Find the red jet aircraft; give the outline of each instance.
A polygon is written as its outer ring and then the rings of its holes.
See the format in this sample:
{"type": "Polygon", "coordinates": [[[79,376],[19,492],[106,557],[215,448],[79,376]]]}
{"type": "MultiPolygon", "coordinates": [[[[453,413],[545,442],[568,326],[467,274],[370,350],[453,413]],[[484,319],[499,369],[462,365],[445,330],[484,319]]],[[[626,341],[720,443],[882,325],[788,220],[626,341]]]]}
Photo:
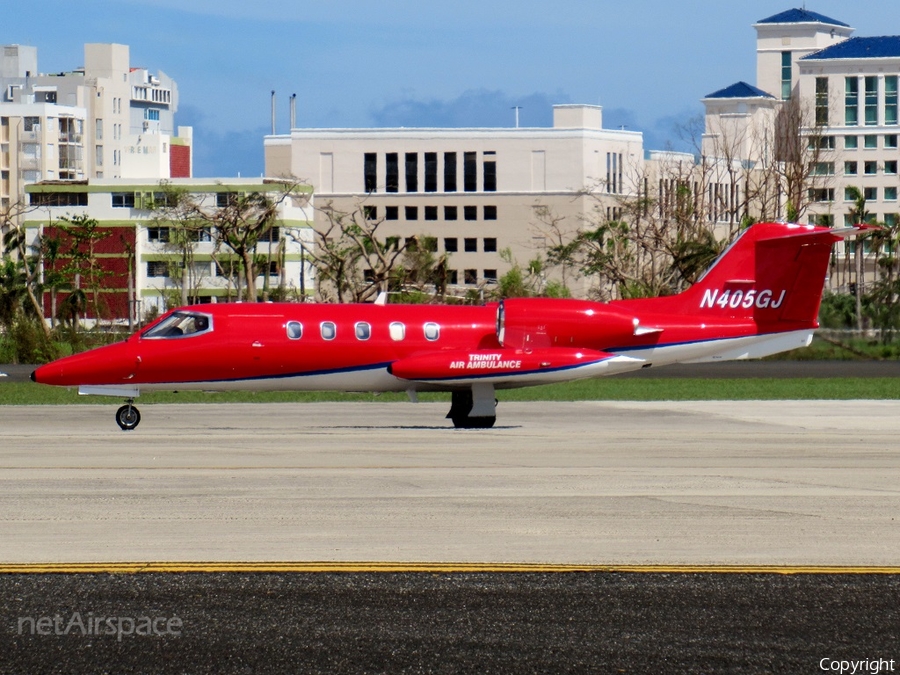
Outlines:
{"type": "Polygon", "coordinates": [[[79,387],[79,393],[121,396],[127,400],[115,416],[122,430],[133,430],[141,419],[133,400],[141,390],[272,390],[407,391],[413,401],[419,391],[450,391],[453,398],[448,416],[458,428],[490,428],[495,422],[495,390],[609,375],[666,364],[756,358],[808,345],[818,324],[817,316],[833,243],[866,230],[866,226],[837,229],[779,223],[761,223],[748,228],[692,287],[676,296],[604,302],[574,300],[515,298],[483,306],[356,304],[214,304],[174,309],[125,341],[61,359],[35,369],[31,379],[42,384],[79,387]]]}

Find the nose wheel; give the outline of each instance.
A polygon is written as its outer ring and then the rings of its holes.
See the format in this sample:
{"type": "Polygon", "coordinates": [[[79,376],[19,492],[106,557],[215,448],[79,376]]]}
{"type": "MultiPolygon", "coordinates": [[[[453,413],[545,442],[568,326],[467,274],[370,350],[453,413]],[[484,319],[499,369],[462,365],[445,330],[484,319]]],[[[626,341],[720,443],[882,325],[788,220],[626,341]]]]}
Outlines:
{"type": "Polygon", "coordinates": [[[123,431],[129,431],[135,429],[140,422],[141,418],[139,410],[133,405],[133,401],[129,400],[126,404],[119,408],[116,414],[116,422],[123,431]]]}

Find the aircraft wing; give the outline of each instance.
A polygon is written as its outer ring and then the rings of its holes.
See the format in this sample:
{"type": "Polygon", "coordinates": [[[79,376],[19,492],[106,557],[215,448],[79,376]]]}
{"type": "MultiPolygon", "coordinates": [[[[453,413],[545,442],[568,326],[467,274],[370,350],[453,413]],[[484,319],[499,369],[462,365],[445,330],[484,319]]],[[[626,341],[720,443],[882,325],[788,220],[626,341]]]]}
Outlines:
{"type": "Polygon", "coordinates": [[[523,350],[498,348],[486,350],[448,350],[431,352],[397,360],[388,367],[389,372],[400,379],[431,384],[454,384],[465,385],[480,382],[502,387],[527,386],[607,375],[639,369],[645,364],[644,360],[590,349],[550,348],[527,351],[523,350]]]}

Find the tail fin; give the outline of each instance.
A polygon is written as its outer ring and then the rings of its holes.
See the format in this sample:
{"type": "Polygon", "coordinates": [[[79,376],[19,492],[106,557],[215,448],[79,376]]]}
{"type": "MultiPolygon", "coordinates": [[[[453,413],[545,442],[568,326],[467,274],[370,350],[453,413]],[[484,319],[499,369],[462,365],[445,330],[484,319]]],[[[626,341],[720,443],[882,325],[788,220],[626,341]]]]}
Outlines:
{"type": "Polygon", "coordinates": [[[708,315],[711,319],[726,318],[754,320],[758,325],[780,323],[778,330],[796,327],[817,327],[817,317],[833,243],[845,237],[854,235],[864,230],[866,226],[838,229],[780,223],[761,223],[748,228],[717,260],[695,285],[678,296],[659,299],[659,309],[668,312],[708,315]]]}

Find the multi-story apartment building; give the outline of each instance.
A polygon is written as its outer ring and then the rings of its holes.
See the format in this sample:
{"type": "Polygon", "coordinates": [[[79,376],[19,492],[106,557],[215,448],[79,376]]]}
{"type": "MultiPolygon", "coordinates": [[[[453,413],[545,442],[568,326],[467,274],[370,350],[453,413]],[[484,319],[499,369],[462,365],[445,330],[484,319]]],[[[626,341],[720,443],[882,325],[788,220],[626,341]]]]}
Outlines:
{"type": "Polygon", "coordinates": [[[191,129],[186,127],[175,128],[174,117],[179,102],[176,83],[164,73],[151,74],[147,69],[130,67],[128,46],[115,44],[85,44],[83,67],[56,74],[41,74],[38,70],[36,47],[5,45],[0,53],[0,208],[2,213],[17,217],[26,203],[24,186],[38,181],[95,179],[100,178],[163,179],[192,176],[191,129]]]}
{"type": "MultiPolygon", "coordinates": [[[[643,135],[632,131],[603,129],[601,107],[584,105],[555,105],[553,128],[502,128],[292,129],[290,134],[267,136],[264,141],[266,176],[292,176],[313,186],[318,206],[344,211],[361,210],[367,218],[382,221],[378,235],[397,237],[429,236],[437,241],[437,252],[449,254],[448,283],[459,290],[493,282],[516,262],[524,267],[553,241],[546,220],[554,218],[572,231],[596,210],[618,209],[618,198],[633,194],[644,165],[643,135]]],[[[318,228],[325,226],[328,209],[318,208],[315,216],[318,228]]]]}
{"type": "MultiPolygon", "coordinates": [[[[721,147],[741,147],[729,157],[762,172],[774,160],[785,161],[784,152],[780,157],[775,132],[778,117],[791,115],[806,148],[805,221],[844,226],[855,219],[856,189],[864,196],[870,218],[891,225],[897,224],[900,151],[898,147],[898,78],[900,74],[900,36],[878,37],[852,37],[853,29],[846,23],[803,9],[792,9],[762,20],[754,26],[757,32],[757,87],[740,82],[705,98],[706,116],[705,155],[722,157],[721,147]]],[[[854,267],[843,254],[855,252],[854,242],[837,245],[838,254],[846,262],[834,267],[831,285],[845,288],[852,278],[849,273],[854,267]]],[[[787,196],[782,194],[775,215],[784,217],[787,196]]],[[[862,252],[870,253],[867,241],[862,252]]]]}
{"type": "MultiPolygon", "coordinates": [[[[235,196],[256,193],[270,196],[277,204],[278,223],[262,237],[255,250],[256,259],[263,262],[256,284],[258,297],[299,299],[314,290],[314,268],[306,263],[304,251],[312,247],[312,200],[308,191],[286,191],[291,187],[279,182],[256,179],[171,179],[164,188],[159,181],[104,178],[73,182],[39,182],[26,187],[31,209],[24,224],[34,244],[40,234],[64,239],[55,264],[45,258],[45,265],[54,265],[57,272],[66,269],[58,294],[45,293],[45,315],[54,316],[59,303],[76,287],[86,290],[91,283],[98,288],[103,309],[102,318],[135,321],[162,312],[173,305],[241,299],[241,265],[235,253],[220,243],[210,227],[193,230],[185,237],[182,223],[158,207],[168,201],[166,190],[185,191],[194,204],[213,216],[217,209],[226,208],[235,196]],[[91,235],[96,270],[88,271],[83,262],[73,264],[72,251],[79,248],[63,230],[64,222],[83,216],[96,221],[96,227],[91,235]],[[80,264],[86,271],[75,274],[80,264]]],[[[87,318],[95,318],[93,306],[88,305],[87,318]]]]}

